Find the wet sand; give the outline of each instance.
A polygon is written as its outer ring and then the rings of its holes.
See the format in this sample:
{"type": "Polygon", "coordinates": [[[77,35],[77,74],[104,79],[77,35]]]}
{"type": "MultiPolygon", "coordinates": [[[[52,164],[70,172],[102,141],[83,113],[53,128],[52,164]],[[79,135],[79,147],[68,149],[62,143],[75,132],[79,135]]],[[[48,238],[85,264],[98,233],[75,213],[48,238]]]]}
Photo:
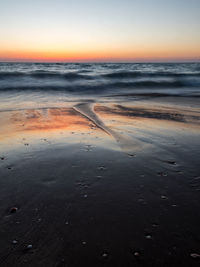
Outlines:
{"type": "Polygon", "coordinates": [[[8,110],[0,113],[1,126],[0,137],[1,148],[0,153],[0,214],[0,267],[13,266],[139,266],[199,266],[200,242],[200,169],[199,165],[200,151],[200,142],[199,109],[198,102],[173,99],[167,102],[157,98],[155,101],[141,101],[121,103],[104,102],[98,103],[72,103],[64,108],[56,108],[8,110]]]}

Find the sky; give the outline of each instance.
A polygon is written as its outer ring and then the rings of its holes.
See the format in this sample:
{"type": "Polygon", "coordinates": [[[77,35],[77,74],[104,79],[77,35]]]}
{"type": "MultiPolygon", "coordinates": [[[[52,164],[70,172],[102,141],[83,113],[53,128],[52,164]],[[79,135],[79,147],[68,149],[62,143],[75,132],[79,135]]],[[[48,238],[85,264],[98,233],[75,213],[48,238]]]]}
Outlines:
{"type": "Polygon", "coordinates": [[[135,62],[174,61],[200,61],[200,0],[0,0],[0,61],[23,61],[88,62],[135,62]]]}

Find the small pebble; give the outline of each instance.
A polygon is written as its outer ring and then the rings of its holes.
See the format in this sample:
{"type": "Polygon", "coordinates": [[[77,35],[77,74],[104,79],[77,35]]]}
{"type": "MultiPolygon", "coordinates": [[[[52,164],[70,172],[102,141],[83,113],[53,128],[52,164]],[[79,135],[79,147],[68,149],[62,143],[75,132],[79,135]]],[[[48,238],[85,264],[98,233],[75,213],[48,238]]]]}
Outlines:
{"type": "Polygon", "coordinates": [[[27,245],[26,249],[29,249],[27,250],[32,249],[33,245],[32,247],[32,244],[28,244],[30,245],[27,245]]]}
{"type": "Polygon", "coordinates": [[[195,253],[191,253],[190,256],[195,259],[200,259],[200,254],[195,253]]]}
{"type": "Polygon", "coordinates": [[[10,213],[14,213],[17,212],[18,208],[17,207],[13,207],[10,209],[10,213]]]}
{"type": "Polygon", "coordinates": [[[99,166],[98,169],[100,170],[104,170],[107,169],[103,166],[99,166]]]}
{"type": "Polygon", "coordinates": [[[158,223],[154,223],[153,222],[152,227],[159,227],[159,224],[158,223]]]}
{"type": "Polygon", "coordinates": [[[17,240],[13,240],[12,243],[13,244],[17,244],[19,242],[17,240]]]}
{"type": "Polygon", "coordinates": [[[174,161],[167,161],[167,163],[172,165],[176,165],[176,162],[174,161]]]}
{"type": "Polygon", "coordinates": [[[137,155],[135,154],[128,154],[129,157],[135,157],[137,155]]]}
{"type": "Polygon", "coordinates": [[[134,252],[134,256],[137,257],[141,254],[138,252],[134,252]]]}
{"type": "Polygon", "coordinates": [[[86,242],[84,241],[81,243],[84,245],[86,245],[86,242]]]}
{"type": "Polygon", "coordinates": [[[162,176],[167,176],[167,173],[162,172],[158,172],[157,175],[162,176]]]}
{"type": "Polygon", "coordinates": [[[162,195],[161,198],[162,199],[168,199],[166,196],[162,195]]]}
{"type": "Polygon", "coordinates": [[[108,254],[107,253],[103,253],[102,256],[103,258],[104,256],[104,258],[108,256],[108,254]]]}
{"type": "Polygon", "coordinates": [[[4,160],[5,158],[6,157],[1,157],[1,160],[4,160]]]}
{"type": "Polygon", "coordinates": [[[86,194],[85,193],[84,198],[87,198],[89,196],[86,194]]]}

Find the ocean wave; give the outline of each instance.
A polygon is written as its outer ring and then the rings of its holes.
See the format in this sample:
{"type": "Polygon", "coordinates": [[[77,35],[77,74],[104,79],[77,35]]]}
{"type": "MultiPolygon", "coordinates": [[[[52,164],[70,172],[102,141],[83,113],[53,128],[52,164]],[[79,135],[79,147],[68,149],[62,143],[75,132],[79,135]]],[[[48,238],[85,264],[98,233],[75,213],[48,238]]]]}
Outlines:
{"type": "Polygon", "coordinates": [[[45,78],[58,78],[70,80],[83,79],[89,80],[92,79],[92,76],[80,74],[80,73],[73,72],[69,72],[63,73],[51,71],[41,71],[23,72],[19,72],[15,71],[17,72],[0,72],[0,79],[8,78],[27,77],[37,78],[41,79],[45,78]]]}
{"type": "Polygon", "coordinates": [[[26,73],[26,76],[37,78],[58,78],[70,80],[86,79],[87,80],[91,79],[92,77],[78,73],[74,72],[70,72],[62,73],[50,71],[36,71],[34,72],[26,73]]]}
{"type": "Polygon", "coordinates": [[[125,88],[142,88],[140,87],[149,88],[153,88],[151,87],[158,88],[168,88],[183,87],[185,84],[181,81],[176,80],[172,81],[156,81],[146,80],[148,81],[140,80],[142,81],[126,82],[121,82],[111,83],[112,87],[125,88]]]}
{"type": "MultiPolygon", "coordinates": [[[[58,83],[53,85],[42,83],[38,84],[30,83],[24,84],[20,86],[16,83],[3,85],[0,86],[0,91],[9,90],[39,90],[44,91],[53,90],[57,91],[62,90],[69,91],[87,91],[92,90],[95,94],[99,89],[99,91],[113,89],[111,90],[118,89],[122,90],[125,89],[150,89],[148,90],[155,89],[170,89],[181,88],[186,86],[186,84],[181,81],[151,81],[150,80],[146,81],[120,82],[114,82],[100,83],[91,84],[87,83],[85,84],[79,83],[73,84],[75,83],[62,84],[58,83]]],[[[192,84],[190,84],[190,87],[192,87],[192,84]]],[[[195,85],[194,83],[194,87],[196,87],[195,85]]]]}
{"type": "Polygon", "coordinates": [[[127,64],[109,63],[95,64],[75,63],[71,64],[65,63],[9,63],[0,63],[0,92],[9,91],[40,91],[40,93],[51,92],[57,92],[61,91],[67,94],[92,94],[96,95],[101,94],[107,95],[111,94],[126,93],[141,95],[148,94],[169,94],[179,94],[196,95],[200,95],[200,64],[127,64]]]}
{"type": "Polygon", "coordinates": [[[23,72],[19,72],[15,71],[17,72],[0,72],[0,79],[5,78],[17,77],[21,77],[25,75],[24,74],[23,72]]]}
{"type": "Polygon", "coordinates": [[[0,90],[0,94],[7,92],[14,92],[20,94],[30,93],[31,95],[35,93],[44,94],[49,94],[54,95],[58,93],[63,93],[70,96],[70,97],[75,96],[84,96],[97,97],[101,96],[108,97],[145,97],[167,97],[171,96],[176,97],[191,97],[200,98],[200,91],[182,90],[173,88],[165,90],[160,89],[140,88],[141,89],[125,88],[123,90],[119,88],[115,88],[103,86],[88,87],[84,86],[67,86],[69,87],[61,86],[44,86],[40,87],[30,86],[23,86],[19,87],[8,87],[0,90]]]}
{"type": "Polygon", "coordinates": [[[91,70],[84,69],[80,69],[75,72],[71,71],[67,72],[51,71],[44,70],[26,71],[0,71],[0,80],[6,80],[7,78],[11,79],[22,78],[47,79],[51,79],[72,80],[99,80],[103,78],[105,79],[109,79],[110,81],[115,80],[120,80],[131,79],[136,83],[138,82],[133,80],[140,78],[148,79],[149,78],[158,79],[158,81],[155,81],[155,84],[159,83],[159,79],[162,78],[176,79],[180,78],[181,83],[181,79],[200,78],[200,72],[183,73],[165,72],[154,72],[132,71],[115,71],[107,73],[101,74],[103,73],[92,73],[91,70]]]}
{"type": "Polygon", "coordinates": [[[181,73],[163,72],[150,72],[132,71],[123,71],[119,72],[114,72],[101,75],[106,78],[121,79],[131,78],[144,77],[173,77],[171,78],[176,77],[200,77],[200,72],[188,73],[181,73]]]}

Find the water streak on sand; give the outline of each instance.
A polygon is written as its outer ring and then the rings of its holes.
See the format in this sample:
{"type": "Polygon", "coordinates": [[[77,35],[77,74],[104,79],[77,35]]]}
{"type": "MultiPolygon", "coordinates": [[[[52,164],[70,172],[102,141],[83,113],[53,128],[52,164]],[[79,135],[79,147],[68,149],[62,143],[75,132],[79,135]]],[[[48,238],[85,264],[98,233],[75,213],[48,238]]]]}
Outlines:
{"type": "Polygon", "coordinates": [[[106,133],[114,138],[122,150],[124,152],[129,154],[142,149],[146,144],[138,140],[134,140],[131,138],[127,136],[121,134],[111,129],[107,126],[104,123],[98,116],[95,112],[94,105],[93,103],[82,103],[74,106],[73,108],[82,115],[92,121],[95,125],[106,133]]]}

